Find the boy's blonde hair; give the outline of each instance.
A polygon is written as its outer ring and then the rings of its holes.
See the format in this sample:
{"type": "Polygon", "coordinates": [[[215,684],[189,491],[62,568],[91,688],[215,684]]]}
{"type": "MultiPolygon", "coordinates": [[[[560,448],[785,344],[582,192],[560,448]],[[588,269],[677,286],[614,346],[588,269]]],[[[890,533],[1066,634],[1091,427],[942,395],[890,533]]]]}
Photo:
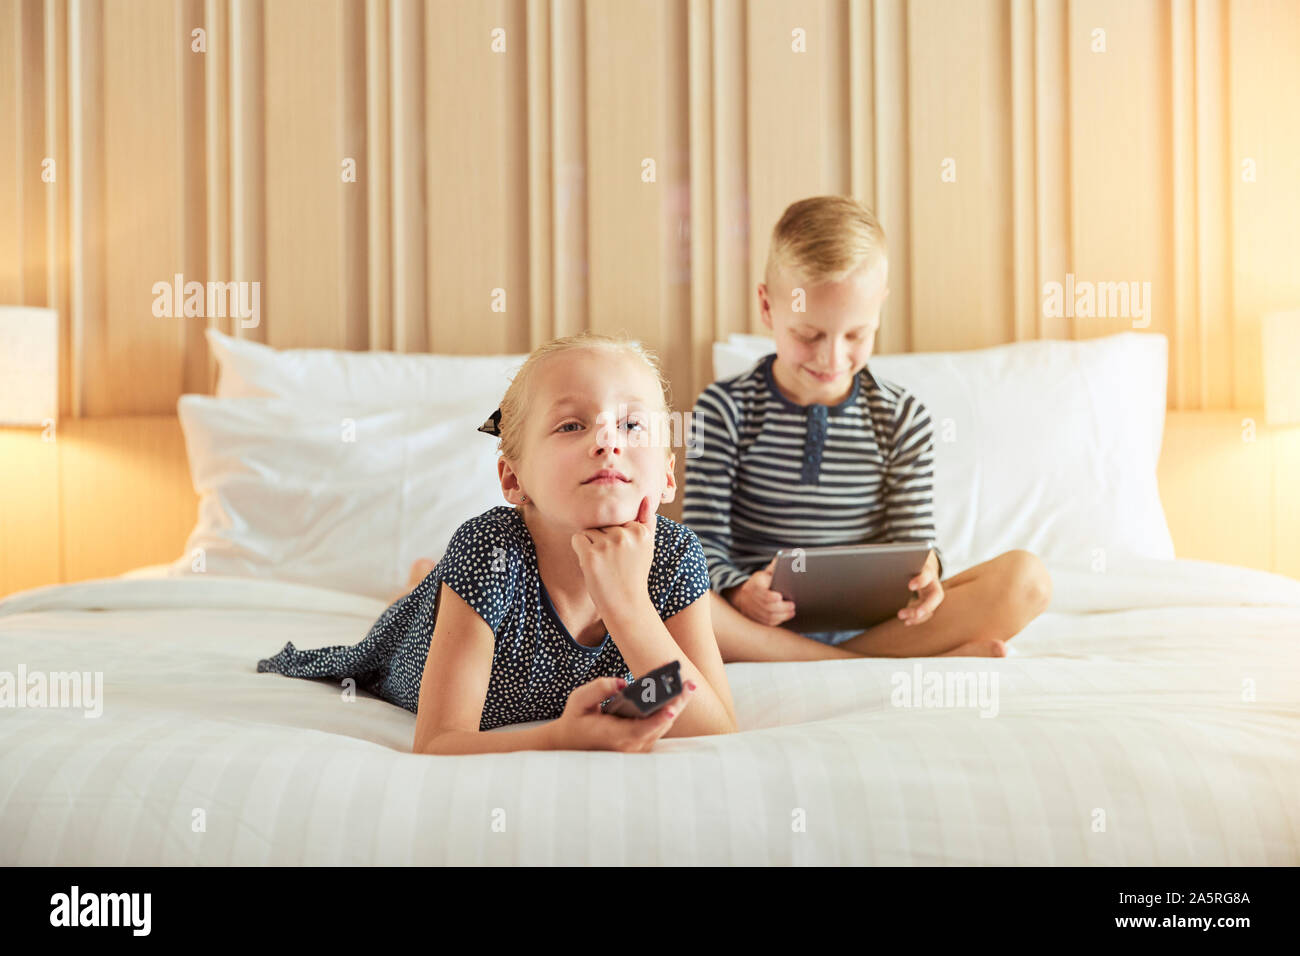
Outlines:
{"type": "Polygon", "coordinates": [[[650,368],[658,382],[665,411],[670,409],[670,391],[655,353],[636,341],[626,337],[617,337],[587,330],[576,334],[555,339],[533,350],[512,380],[501,402],[501,409],[499,451],[508,461],[519,462],[522,450],[525,414],[530,402],[532,378],[540,364],[548,358],[563,352],[581,349],[601,349],[635,354],[650,368]]]}
{"type": "Polygon", "coordinates": [[[772,232],[765,272],[765,283],[770,287],[779,268],[809,285],[838,281],[866,266],[872,266],[887,258],[886,237],[872,210],[849,196],[813,196],[788,205],[772,232]]]}

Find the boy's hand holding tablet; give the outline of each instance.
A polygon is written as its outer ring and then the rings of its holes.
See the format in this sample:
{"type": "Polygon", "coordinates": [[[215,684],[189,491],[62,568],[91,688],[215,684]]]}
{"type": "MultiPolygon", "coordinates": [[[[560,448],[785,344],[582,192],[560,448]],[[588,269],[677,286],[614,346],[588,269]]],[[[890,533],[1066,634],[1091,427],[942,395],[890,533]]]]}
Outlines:
{"type": "Polygon", "coordinates": [[[927,557],[924,569],[908,583],[909,589],[915,592],[907,606],[898,612],[898,617],[903,620],[905,625],[921,623],[928,619],[943,600],[944,592],[939,578],[937,558],[932,550],[927,557]]]}
{"type": "Polygon", "coordinates": [[[754,573],[742,584],[723,592],[726,599],[747,617],[759,623],[770,626],[779,626],[795,616],[795,604],[777,591],[772,590],[772,579],[776,564],[775,556],[767,567],[754,573]]]}
{"type": "Polygon", "coordinates": [[[726,596],[745,616],[771,627],[792,620],[791,628],[804,632],[867,629],[896,615],[907,626],[928,620],[943,598],[936,555],[927,544],[899,543],[781,550],[767,567],[757,572],[726,596]]]}

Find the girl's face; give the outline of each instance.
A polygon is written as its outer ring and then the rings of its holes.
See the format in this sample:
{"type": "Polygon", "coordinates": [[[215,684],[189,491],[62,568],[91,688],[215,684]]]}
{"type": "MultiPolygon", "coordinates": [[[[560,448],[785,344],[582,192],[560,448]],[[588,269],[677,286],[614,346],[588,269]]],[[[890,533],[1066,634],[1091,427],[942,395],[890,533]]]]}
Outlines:
{"type": "Polygon", "coordinates": [[[873,348],[883,303],[887,293],[887,263],[882,259],[873,267],[865,268],[837,282],[829,282],[803,289],[803,311],[795,311],[797,282],[779,269],[770,289],[763,283],[758,287],[762,321],[774,334],[777,355],[774,373],[780,386],[792,394],[797,404],[838,404],[850,393],[854,376],[866,365],[873,348]]]}
{"type": "Polygon", "coordinates": [[[626,523],[635,519],[642,498],[649,496],[652,512],[663,501],[671,501],[675,490],[674,457],[664,445],[671,431],[653,420],[665,412],[660,386],[652,370],[633,352],[596,348],[565,351],[547,359],[533,372],[520,462],[499,462],[502,489],[508,501],[519,504],[523,495],[541,516],[563,527],[575,530],[626,523]]]}

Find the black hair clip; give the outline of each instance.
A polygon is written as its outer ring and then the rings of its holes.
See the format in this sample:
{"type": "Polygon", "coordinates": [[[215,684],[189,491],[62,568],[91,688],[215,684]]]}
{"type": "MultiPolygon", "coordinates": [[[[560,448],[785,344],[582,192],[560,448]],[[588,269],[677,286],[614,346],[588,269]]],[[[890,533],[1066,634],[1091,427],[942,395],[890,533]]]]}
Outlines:
{"type": "Polygon", "coordinates": [[[476,430],[498,438],[501,434],[500,425],[502,412],[499,408],[476,430]]]}

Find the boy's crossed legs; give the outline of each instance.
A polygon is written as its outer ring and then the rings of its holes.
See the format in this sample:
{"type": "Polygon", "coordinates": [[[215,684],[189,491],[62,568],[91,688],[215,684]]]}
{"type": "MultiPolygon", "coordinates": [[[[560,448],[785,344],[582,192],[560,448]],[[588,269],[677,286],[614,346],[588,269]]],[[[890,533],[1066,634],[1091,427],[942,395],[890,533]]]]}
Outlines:
{"type": "MultiPolygon", "coordinates": [[[[838,645],[825,644],[784,627],[759,624],[745,616],[716,592],[710,592],[713,626],[724,662],[759,661],[800,661],[862,657],[1005,656],[1005,643],[1045,610],[1051,599],[1052,581],[1040,559],[1028,551],[1014,549],[942,581],[945,597],[930,617],[920,624],[908,625],[895,616],[838,645]]],[[[394,601],[417,586],[435,565],[429,558],[413,562],[406,590],[392,597],[394,601]]]]}
{"type": "Polygon", "coordinates": [[[710,592],[713,625],[724,662],[755,661],[798,661],[860,657],[1005,656],[1005,643],[1047,608],[1051,595],[1051,578],[1042,563],[1032,552],[1014,549],[940,582],[944,591],[943,600],[927,620],[910,626],[895,616],[838,645],[826,644],[783,627],[759,624],[742,614],[717,592],[710,592]]]}
{"type": "Polygon", "coordinates": [[[407,586],[402,590],[393,594],[388,601],[390,605],[416,588],[432,570],[436,566],[436,562],[428,558],[419,558],[414,561],[409,572],[407,586]]]}

